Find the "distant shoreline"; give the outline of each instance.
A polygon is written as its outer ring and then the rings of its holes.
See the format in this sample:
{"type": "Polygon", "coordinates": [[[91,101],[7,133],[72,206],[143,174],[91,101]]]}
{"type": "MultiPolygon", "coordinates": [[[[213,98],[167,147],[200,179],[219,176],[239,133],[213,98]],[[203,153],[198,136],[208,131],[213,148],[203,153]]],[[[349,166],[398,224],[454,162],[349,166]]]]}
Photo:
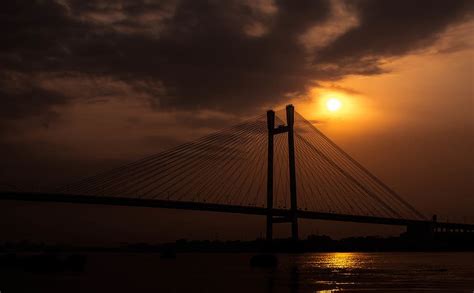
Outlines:
{"type": "Polygon", "coordinates": [[[217,240],[191,240],[181,239],[174,242],[154,244],[148,243],[124,243],[114,246],[86,245],[50,244],[26,241],[0,243],[0,253],[44,252],[49,253],[76,252],[147,253],[161,253],[171,251],[177,253],[241,253],[276,252],[280,253],[311,252],[423,252],[474,251],[474,235],[469,235],[462,238],[415,239],[411,239],[404,236],[383,238],[375,236],[363,237],[353,237],[336,240],[332,239],[328,236],[310,235],[305,239],[294,242],[289,239],[276,239],[270,244],[262,239],[247,241],[232,240],[227,241],[217,240]]]}

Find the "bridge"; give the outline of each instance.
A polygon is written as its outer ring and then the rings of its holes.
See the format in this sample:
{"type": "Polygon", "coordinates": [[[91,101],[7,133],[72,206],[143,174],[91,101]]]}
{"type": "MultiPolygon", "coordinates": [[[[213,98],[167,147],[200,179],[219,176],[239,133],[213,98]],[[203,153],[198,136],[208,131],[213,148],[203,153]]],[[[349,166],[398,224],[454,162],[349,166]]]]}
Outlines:
{"type": "Polygon", "coordinates": [[[285,110],[272,111],[196,140],[111,170],[56,188],[39,192],[6,190],[0,191],[0,200],[71,203],[163,208],[260,215],[266,216],[266,239],[273,240],[273,224],[287,223],[291,225],[291,235],[293,240],[298,240],[298,219],[313,219],[402,226],[406,226],[409,234],[427,236],[440,232],[457,233],[474,233],[474,224],[438,222],[435,216],[428,218],[346,153],[294,109],[293,105],[288,105],[285,110]]]}

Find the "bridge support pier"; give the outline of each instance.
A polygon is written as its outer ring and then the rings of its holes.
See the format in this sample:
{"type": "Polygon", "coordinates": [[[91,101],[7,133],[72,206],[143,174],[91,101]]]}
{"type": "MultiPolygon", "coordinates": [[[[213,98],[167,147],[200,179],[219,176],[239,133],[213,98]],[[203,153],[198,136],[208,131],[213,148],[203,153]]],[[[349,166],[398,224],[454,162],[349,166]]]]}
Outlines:
{"type": "Polygon", "coordinates": [[[291,222],[291,234],[294,241],[298,240],[298,223],[297,204],[296,181],[295,161],[294,138],[294,109],[293,105],[287,105],[286,110],[287,125],[275,128],[275,112],[271,110],[267,112],[268,139],[267,188],[267,212],[266,235],[266,239],[270,242],[273,237],[273,223],[291,222]],[[272,211],[273,209],[273,169],[274,147],[274,135],[280,134],[283,133],[288,133],[288,143],[290,188],[291,216],[287,218],[274,218],[272,211]]]}
{"type": "Polygon", "coordinates": [[[268,138],[268,151],[267,174],[267,206],[266,233],[266,237],[267,241],[271,241],[273,237],[273,217],[272,213],[273,205],[273,161],[274,151],[273,140],[274,142],[273,132],[275,120],[275,115],[274,111],[269,110],[267,113],[268,138]]]}
{"type": "Polygon", "coordinates": [[[288,136],[289,164],[290,186],[291,208],[292,216],[291,220],[292,230],[292,239],[296,241],[298,238],[298,228],[297,207],[296,180],[295,161],[294,138],[294,109],[293,105],[289,105],[286,107],[286,111],[288,130],[288,136]]]}

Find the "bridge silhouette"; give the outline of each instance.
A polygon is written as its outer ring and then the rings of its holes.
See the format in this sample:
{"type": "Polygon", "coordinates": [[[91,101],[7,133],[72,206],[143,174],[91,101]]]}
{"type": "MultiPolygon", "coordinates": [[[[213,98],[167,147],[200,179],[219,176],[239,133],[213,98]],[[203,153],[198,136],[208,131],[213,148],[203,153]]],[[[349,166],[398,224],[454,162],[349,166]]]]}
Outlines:
{"type": "Polygon", "coordinates": [[[11,200],[148,207],[249,214],[266,216],[266,238],[272,240],[273,225],[279,223],[291,223],[292,239],[298,239],[298,219],[313,219],[404,226],[409,234],[424,237],[440,232],[457,233],[474,233],[474,224],[438,222],[435,215],[429,219],[340,148],[294,109],[290,104],[285,109],[256,117],[215,133],[126,165],[53,189],[39,192],[17,191],[6,188],[0,192],[0,199],[11,200]]]}

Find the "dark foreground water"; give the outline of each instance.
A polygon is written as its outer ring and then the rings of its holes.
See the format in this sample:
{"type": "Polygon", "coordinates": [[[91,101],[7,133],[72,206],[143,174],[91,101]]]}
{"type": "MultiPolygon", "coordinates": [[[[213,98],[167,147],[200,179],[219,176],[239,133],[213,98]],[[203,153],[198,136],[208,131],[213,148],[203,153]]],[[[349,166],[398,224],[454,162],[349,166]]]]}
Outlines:
{"type": "Polygon", "coordinates": [[[103,253],[105,254],[87,254],[88,258],[85,271],[81,273],[33,273],[6,271],[0,272],[0,293],[27,292],[206,292],[388,292],[474,292],[474,253],[330,253],[278,254],[279,266],[274,269],[253,268],[248,264],[252,254],[179,254],[175,260],[162,260],[158,254],[103,253]]]}

